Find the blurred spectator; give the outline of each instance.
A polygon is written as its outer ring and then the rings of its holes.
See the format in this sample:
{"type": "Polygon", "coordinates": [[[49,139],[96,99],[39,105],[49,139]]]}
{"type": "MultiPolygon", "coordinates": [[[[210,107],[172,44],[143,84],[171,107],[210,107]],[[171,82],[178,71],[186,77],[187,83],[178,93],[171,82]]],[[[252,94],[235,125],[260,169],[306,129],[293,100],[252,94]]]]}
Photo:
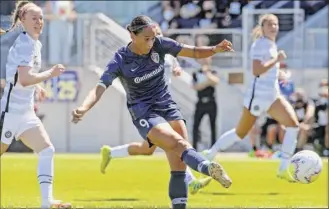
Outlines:
{"type": "Polygon", "coordinates": [[[49,34],[48,38],[49,46],[49,64],[56,64],[60,63],[65,64],[69,64],[71,57],[71,48],[73,41],[73,31],[74,27],[73,22],[76,18],[76,14],[73,8],[73,1],[47,1],[45,5],[45,9],[46,19],[49,20],[48,26],[49,28],[49,34]]]}
{"type": "Polygon", "coordinates": [[[232,18],[236,18],[240,16],[242,13],[242,8],[246,5],[248,4],[248,0],[229,0],[227,5],[229,9],[228,8],[229,12],[229,13],[232,18]]]}
{"type": "Polygon", "coordinates": [[[171,0],[172,1],[162,1],[163,14],[164,20],[161,24],[162,29],[173,28],[212,28],[235,27],[241,27],[241,15],[243,7],[248,4],[248,0],[222,0],[218,1],[214,0],[179,0],[175,1],[171,0]]]}
{"type": "Polygon", "coordinates": [[[195,42],[196,46],[208,46],[210,42],[210,40],[208,36],[206,35],[199,35],[195,37],[197,38],[196,39],[195,42]]]}
{"type": "Polygon", "coordinates": [[[215,97],[215,86],[219,83],[219,79],[217,76],[215,71],[212,71],[210,66],[211,58],[207,58],[202,60],[202,68],[196,72],[192,73],[193,81],[193,87],[197,92],[198,100],[196,104],[194,117],[193,134],[193,146],[196,150],[199,141],[200,143],[200,138],[199,127],[202,119],[204,115],[209,114],[211,133],[211,146],[216,142],[216,127],[217,109],[217,105],[215,97]]]}
{"type": "Polygon", "coordinates": [[[309,134],[312,129],[311,119],[313,118],[315,109],[314,104],[314,102],[306,97],[305,92],[301,89],[297,89],[295,93],[293,94],[291,98],[292,104],[296,112],[297,117],[300,123],[300,130],[298,138],[298,144],[297,142],[296,152],[297,152],[303,149],[303,147],[307,140],[309,136],[309,134]]]}
{"type": "Polygon", "coordinates": [[[171,5],[171,2],[169,1],[162,1],[163,13],[164,22],[163,20],[160,26],[162,30],[165,30],[169,28],[176,28],[173,26],[170,27],[171,22],[172,23],[173,18],[177,16],[178,12],[176,10],[176,13],[174,9],[171,5]]]}
{"type": "Polygon", "coordinates": [[[215,1],[204,1],[202,5],[201,19],[200,19],[199,23],[199,27],[202,28],[217,28],[216,17],[217,12],[216,5],[215,1]]]}
{"type": "Polygon", "coordinates": [[[328,125],[328,98],[329,100],[328,91],[328,82],[325,78],[324,80],[322,80],[319,86],[318,99],[317,97],[314,101],[315,106],[314,123],[313,128],[314,126],[314,128],[311,134],[310,139],[311,142],[315,142],[315,145],[319,145],[322,150],[322,155],[325,156],[329,156],[329,152],[328,125]]]}
{"type": "Polygon", "coordinates": [[[265,138],[265,141],[267,146],[270,150],[272,153],[273,149],[273,146],[277,140],[280,143],[282,143],[284,135],[284,127],[281,125],[274,119],[268,115],[267,114],[266,120],[262,127],[260,128],[262,129],[261,133],[261,137],[265,138]]]}

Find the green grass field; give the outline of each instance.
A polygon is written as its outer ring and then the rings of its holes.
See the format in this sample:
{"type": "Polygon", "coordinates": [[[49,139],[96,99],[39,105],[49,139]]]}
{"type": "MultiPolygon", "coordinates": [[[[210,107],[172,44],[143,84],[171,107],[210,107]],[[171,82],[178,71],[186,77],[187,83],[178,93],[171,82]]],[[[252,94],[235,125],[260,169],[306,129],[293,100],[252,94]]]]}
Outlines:
{"type": "MultiPolygon", "coordinates": [[[[55,161],[54,193],[56,198],[71,202],[74,207],[95,208],[108,208],[119,207],[123,208],[134,207],[142,208],[169,207],[168,189],[169,167],[163,156],[143,157],[134,157],[112,161],[107,174],[103,175],[99,171],[99,155],[65,154],[57,154],[55,161]]],[[[189,207],[209,208],[222,207],[280,207],[315,207],[328,208],[328,160],[324,161],[324,169],[318,180],[311,185],[292,184],[276,178],[276,171],[279,161],[242,158],[232,158],[224,157],[218,159],[226,169],[233,181],[231,188],[225,189],[215,182],[211,182],[209,186],[199,193],[189,197],[189,207]]],[[[37,156],[32,154],[4,154],[1,163],[1,207],[39,207],[39,189],[36,176],[37,156]]]]}

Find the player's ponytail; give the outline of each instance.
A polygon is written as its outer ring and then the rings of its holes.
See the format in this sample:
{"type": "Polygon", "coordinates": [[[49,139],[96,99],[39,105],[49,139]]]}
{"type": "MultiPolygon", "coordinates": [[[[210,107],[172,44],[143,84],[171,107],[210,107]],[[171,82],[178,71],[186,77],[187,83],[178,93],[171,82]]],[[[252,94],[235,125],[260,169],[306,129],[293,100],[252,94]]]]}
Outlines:
{"type": "Polygon", "coordinates": [[[255,40],[259,38],[263,35],[262,29],[260,25],[259,25],[255,26],[255,27],[252,32],[252,39],[255,40]]]}
{"type": "MultiPolygon", "coordinates": [[[[30,4],[34,4],[28,1],[18,1],[16,4],[15,10],[13,12],[11,16],[12,24],[10,28],[8,30],[4,31],[4,33],[8,32],[16,28],[19,22],[20,18],[24,15],[22,11],[22,8],[26,5],[30,3],[30,4]]],[[[3,34],[2,31],[1,34],[3,34]]]]}
{"type": "Polygon", "coordinates": [[[6,33],[6,31],[4,29],[0,28],[0,35],[2,35],[6,33]]]}

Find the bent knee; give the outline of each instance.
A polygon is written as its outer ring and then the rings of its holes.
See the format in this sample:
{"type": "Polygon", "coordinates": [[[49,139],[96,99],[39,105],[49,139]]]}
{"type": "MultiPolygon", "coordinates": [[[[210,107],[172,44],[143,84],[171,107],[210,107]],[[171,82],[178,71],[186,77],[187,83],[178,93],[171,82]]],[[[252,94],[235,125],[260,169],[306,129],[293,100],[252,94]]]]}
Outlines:
{"type": "Polygon", "coordinates": [[[172,144],[171,149],[174,150],[180,150],[182,151],[192,147],[188,141],[182,138],[176,138],[174,142],[172,144]]]}
{"type": "Polygon", "coordinates": [[[240,139],[244,139],[245,137],[248,133],[247,131],[241,130],[237,130],[236,128],[236,134],[240,139]]]}
{"type": "Polygon", "coordinates": [[[55,149],[53,145],[50,145],[41,150],[38,154],[44,156],[53,156],[55,152],[55,149]]]}
{"type": "Polygon", "coordinates": [[[296,117],[292,117],[291,119],[286,122],[285,127],[298,128],[299,128],[299,122],[297,118],[298,117],[294,118],[296,117]]]}

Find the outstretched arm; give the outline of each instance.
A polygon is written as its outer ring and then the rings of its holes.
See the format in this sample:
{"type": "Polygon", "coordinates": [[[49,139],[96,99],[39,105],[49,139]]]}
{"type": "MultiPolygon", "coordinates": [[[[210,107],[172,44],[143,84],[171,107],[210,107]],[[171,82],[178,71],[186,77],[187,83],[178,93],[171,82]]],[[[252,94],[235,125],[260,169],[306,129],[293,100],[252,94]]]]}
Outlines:
{"type": "Polygon", "coordinates": [[[158,43],[161,47],[164,54],[170,54],[175,57],[179,56],[200,59],[209,57],[217,53],[222,52],[230,51],[234,51],[232,48],[232,43],[229,41],[225,40],[215,46],[199,46],[201,47],[186,45],[178,42],[172,39],[164,37],[157,37],[157,39],[156,43],[158,43]]]}
{"type": "Polygon", "coordinates": [[[201,59],[202,58],[206,58],[212,56],[217,53],[230,51],[234,51],[232,48],[232,44],[230,41],[224,40],[222,42],[215,46],[199,46],[201,47],[187,45],[183,45],[182,49],[181,50],[178,54],[178,56],[188,57],[193,58],[201,59]]]}

